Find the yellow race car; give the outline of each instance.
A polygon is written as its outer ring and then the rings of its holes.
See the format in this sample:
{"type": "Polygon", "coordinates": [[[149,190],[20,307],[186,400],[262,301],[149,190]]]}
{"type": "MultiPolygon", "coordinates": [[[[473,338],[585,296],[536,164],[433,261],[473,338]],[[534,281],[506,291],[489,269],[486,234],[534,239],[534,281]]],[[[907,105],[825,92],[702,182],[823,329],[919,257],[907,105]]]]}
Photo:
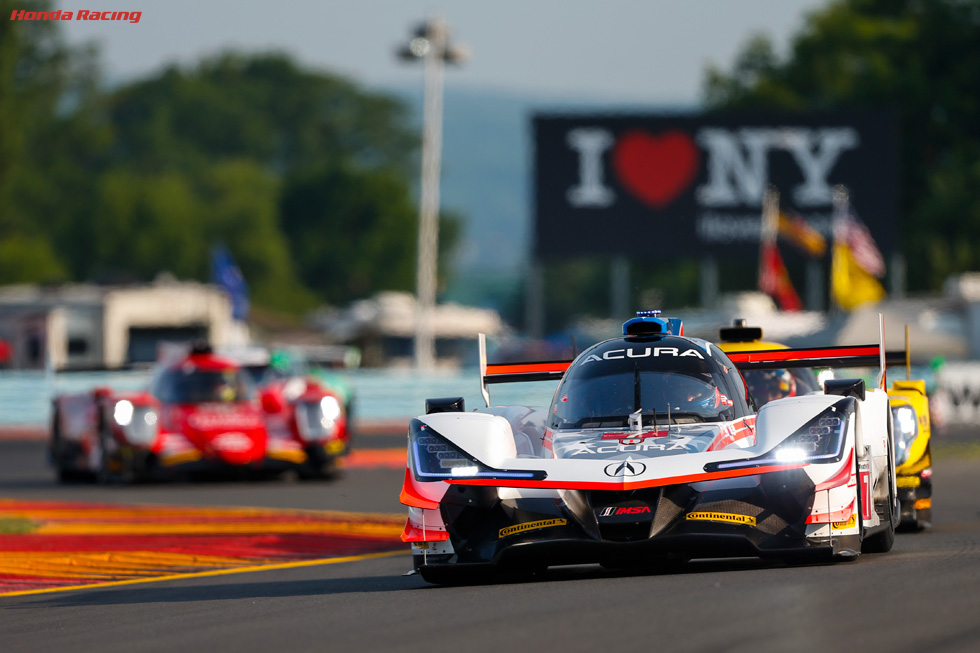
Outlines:
{"type": "MultiPolygon", "coordinates": [[[[895,380],[888,391],[892,415],[895,448],[897,488],[901,506],[901,529],[906,530],[922,530],[931,527],[932,471],[931,467],[929,403],[924,380],[895,380]]],[[[812,370],[803,368],[789,368],[770,370],[750,370],[743,373],[749,393],[757,408],[775,399],[806,394],[820,389],[820,384],[812,370]]],[[[733,326],[721,328],[719,345],[725,353],[787,349],[785,345],[763,340],[762,328],[746,326],[745,319],[735,319],[733,326]]]]}
{"type": "Polygon", "coordinates": [[[924,380],[895,380],[888,391],[894,425],[897,485],[898,494],[901,505],[901,528],[911,530],[921,530],[931,527],[931,513],[932,477],[930,443],[931,429],[928,399],[924,380]]]}

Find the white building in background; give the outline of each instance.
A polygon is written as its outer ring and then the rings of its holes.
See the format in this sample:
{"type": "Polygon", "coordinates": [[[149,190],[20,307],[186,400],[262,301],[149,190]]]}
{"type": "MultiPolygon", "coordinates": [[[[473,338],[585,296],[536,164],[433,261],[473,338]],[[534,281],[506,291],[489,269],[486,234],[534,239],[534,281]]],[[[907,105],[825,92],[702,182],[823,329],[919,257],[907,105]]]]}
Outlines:
{"type": "Polygon", "coordinates": [[[204,338],[216,346],[242,345],[241,326],[233,322],[230,299],[224,291],[215,286],[193,282],[162,280],[152,284],[135,286],[100,286],[88,284],[70,284],[50,287],[25,285],[0,287],[0,338],[12,344],[13,354],[8,366],[17,369],[41,369],[49,364],[56,370],[117,368],[155,361],[159,342],[187,341],[204,338]]]}
{"type": "MultiPolygon", "coordinates": [[[[417,311],[416,299],[412,294],[403,292],[382,292],[371,298],[355,302],[345,309],[333,309],[321,312],[315,319],[315,324],[332,343],[356,346],[361,350],[361,365],[367,367],[391,366],[408,368],[412,363],[417,311]]],[[[436,363],[438,367],[453,368],[467,362],[476,362],[477,337],[480,332],[492,336],[500,334],[505,328],[499,314],[493,310],[448,303],[436,305],[433,315],[436,363]]]]}

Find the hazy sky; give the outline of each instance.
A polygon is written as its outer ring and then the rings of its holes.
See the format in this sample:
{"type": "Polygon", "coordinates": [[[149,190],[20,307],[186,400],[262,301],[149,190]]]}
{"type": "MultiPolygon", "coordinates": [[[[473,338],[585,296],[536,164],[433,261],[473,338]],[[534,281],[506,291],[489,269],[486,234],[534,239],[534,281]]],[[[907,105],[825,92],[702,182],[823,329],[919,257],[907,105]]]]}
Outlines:
{"type": "Polygon", "coordinates": [[[328,68],[375,87],[412,84],[421,73],[395,60],[394,49],[406,40],[412,28],[427,16],[440,15],[449,23],[455,40],[472,50],[472,59],[461,69],[451,72],[446,83],[557,96],[663,103],[690,103],[698,101],[705,64],[712,63],[727,68],[738,49],[753,32],[767,32],[781,48],[801,25],[806,14],[826,4],[825,0],[530,0],[443,1],[442,5],[414,0],[58,0],[60,10],[142,10],[141,23],[63,22],[70,41],[96,40],[102,43],[103,63],[111,79],[119,80],[148,73],[171,61],[190,62],[225,48],[285,50],[309,66],[328,68]]]}

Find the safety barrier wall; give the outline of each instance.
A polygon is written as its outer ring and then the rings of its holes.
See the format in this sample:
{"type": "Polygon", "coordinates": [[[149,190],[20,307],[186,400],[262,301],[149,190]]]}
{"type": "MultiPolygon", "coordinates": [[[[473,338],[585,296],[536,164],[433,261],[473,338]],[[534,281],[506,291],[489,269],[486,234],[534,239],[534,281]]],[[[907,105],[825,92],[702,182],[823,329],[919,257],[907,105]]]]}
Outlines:
{"type": "Polygon", "coordinates": [[[980,424],[980,362],[948,362],[936,373],[936,389],[930,397],[930,407],[936,423],[959,424],[980,424]]]}
{"type": "MultiPolygon", "coordinates": [[[[424,400],[429,397],[465,396],[467,410],[484,406],[479,391],[478,373],[473,371],[421,377],[404,371],[357,370],[347,375],[355,395],[355,413],[359,418],[384,419],[409,417],[423,412],[424,400]]],[[[146,372],[127,372],[47,375],[43,373],[5,371],[0,373],[0,424],[46,424],[49,420],[51,399],[55,394],[86,391],[102,384],[120,390],[136,390],[146,386],[149,376],[146,372]]],[[[931,411],[935,425],[980,424],[980,362],[949,362],[936,374],[935,383],[929,382],[931,411]]],[[[521,384],[507,384],[493,387],[491,394],[494,405],[547,405],[551,400],[555,385],[554,381],[521,384]]]]}

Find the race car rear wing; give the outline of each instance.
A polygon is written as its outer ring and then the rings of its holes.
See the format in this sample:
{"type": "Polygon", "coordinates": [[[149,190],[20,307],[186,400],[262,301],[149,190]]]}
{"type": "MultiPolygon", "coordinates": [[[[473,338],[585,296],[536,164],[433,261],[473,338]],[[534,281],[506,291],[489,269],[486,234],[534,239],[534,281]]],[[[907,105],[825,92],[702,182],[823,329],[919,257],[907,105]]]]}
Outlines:
{"type": "MultiPolygon", "coordinates": [[[[907,336],[905,350],[888,351],[884,350],[884,317],[879,313],[879,344],[745,351],[727,353],[730,359],[739,370],[763,370],[767,369],[821,367],[825,368],[880,367],[877,385],[882,388],[887,387],[886,372],[888,363],[908,365],[909,356],[907,336]]],[[[567,360],[526,363],[488,364],[487,359],[485,333],[478,336],[482,395],[488,408],[491,404],[487,384],[497,383],[560,380],[573,361],[567,360]]]]}
{"type": "Polygon", "coordinates": [[[908,365],[909,357],[908,329],[906,328],[905,351],[885,351],[885,329],[884,314],[878,313],[879,344],[865,345],[848,345],[825,347],[732,352],[728,356],[739,370],[818,367],[833,368],[872,367],[876,366],[880,368],[877,385],[884,389],[886,385],[886,372],[888,363],[899,363],[908,365]]]}
{"type": "Polygon", "coordinates": [[[872,367],[880,366],[882,362],[886,364],[904,364],[906,360],[906,351],[885,351],[883,361],[881,346],[875,345],[859,345],[733,352],[727,354],[739,370],[759,370],[785,368],[825,367],[829,368],[872,367]]]}

